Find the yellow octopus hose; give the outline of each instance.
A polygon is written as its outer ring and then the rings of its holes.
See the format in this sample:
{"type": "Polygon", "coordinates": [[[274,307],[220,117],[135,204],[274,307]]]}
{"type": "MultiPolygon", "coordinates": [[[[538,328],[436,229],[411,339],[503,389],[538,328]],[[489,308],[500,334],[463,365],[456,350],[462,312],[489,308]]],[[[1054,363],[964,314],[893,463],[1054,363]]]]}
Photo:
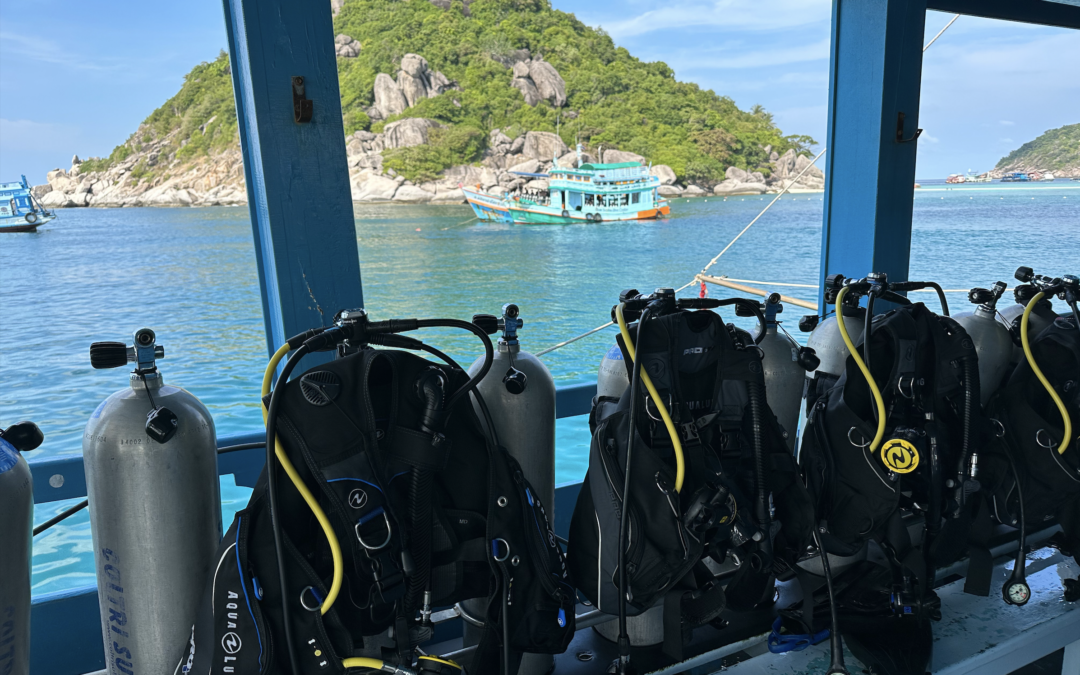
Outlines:
{"type": "Polygon", "coordinates": [[[1027,305],[1023,313],[1020,330],[1023,350],[1027,362],[1040,382],[1049,394],[1057,407],[1064,421],[1064,437],[1057,450],[1059,455],[1064,453],[1071,440],[1072,430],[1072,425],[1068,410],[1059,396],[1047,379],[1037,364],[1031,350],[1028,332],[1030,314],[1037,303],[1045,297],[1045,293],[1039,291],[1027,305]]]}
{"type": "MultiPolygon", "coordinates": [[[[676,464],[675,492],[681,492],[685,476],[685,461],[680,438],[668,411],[646,371],[641,369],[640,376],[656,406],[666,427],[673,444],[676,464]]],[[[624,305],[620,303],[615,310],[617,322],[626,347],[632,362],[636,360],[636,350],[624,317],[623,311],[624,305]]]]}
{"type": "MultiPolygon", "coordinates": [[[[843,316],[842,301],[849,291],[851,287],[844,287],[838,293],[835,301],[837,324],[842,338],[849,352],[863,374],[869,386],[876,405],[878,423],[876,434],[869,447],[871,454],[875,453],[884,435],[886,415],[883,399],[879,389],[870,372],[853,343],[847,330],[843,316]]],[[[866,320],[871,321],[873,317],[867,316],[866,320]]]]}

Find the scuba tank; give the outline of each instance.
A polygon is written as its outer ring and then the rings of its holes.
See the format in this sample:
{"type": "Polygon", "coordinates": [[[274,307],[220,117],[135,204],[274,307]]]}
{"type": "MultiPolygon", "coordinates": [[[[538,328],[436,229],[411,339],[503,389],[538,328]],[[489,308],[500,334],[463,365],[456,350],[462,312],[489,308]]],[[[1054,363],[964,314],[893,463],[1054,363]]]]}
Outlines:
{"type": "MultiPolygon", "coordinates": [[[[509,453],[520,465],[525,476],[548,507],[550,518],[553,512],[555,481],[555,385],[550,371],[537,357],[521,349],[516,331],[524,326],[517,304],[505,304],[500,319],[490,315],[475,315],[472,322],[492,334],[502,331],[489,373],[477,383],[477,392],[484,398],[494,423],[496,436],[509,453]]],[[[480,371],[485,359],[481,356],[467,370],[471,377],[480,371]]]]}
{"type": "MultiPolygon", "coordinates": [[[[1015,304],[1000,310],[998,314],[998,319],[1009,331],[1014,344],[1010,361],[1010,365],[1014,367],[1025,360],[1020,337],[1020,321],[1026,307],[1038,292],[1036,288],[1029,284],[1018,284],[1014,289],[1015,304]]],[[[1047,296],[1036,303],[1029,315],[1029,338],[1035,338],[1057,318],[1052,305],[1051,296],[1047,296]]],[[[1030,268],[1021,267],[1020,270],[1030,270],[1030,268]]]]}
{"type": "Polygon", "coordinates": [[[763,354],[762,360],[767,402],[782,427],[789,450],[794,451],[798,428],[798,424],[804,380],[821,364],[813,349],[799,346],[781,327],[776,315],[783,312],[783,306],[780,302],[780,294],[774,293],[769,296],[764,304],[765,324],[765,335],[761,337],[761,327],[755,327],[751,334],[763,354]]]}
{"type": "MultiPolygon", "coordinates": [[[[822,310],[824,318],[817,315],[806,315],[799,320],[799,327],[802,332],[810,332],[806,347],[813,350],[819,361],[818,365],[815,369],[807,371],[804,393],[807,414],[818,398],[834,385],[844,371],[849,352],[840,334],[835,314],[829,315],[828,305],[834,302],[836,291],[828,287],[825,293],[826,307],[822,310]]],[[[856,345],[861,338],[866,318],[866,310],[858,305],[858,295],[847,295],[843,307],[843,313],[846,327],[852,336],[859,336],[856,345]]]]}
{"type": "Polygon", "coordinates": [[[965,330],[973,341],[978,358],[978,365],[981,396],[981,405],[985,406],[998,388],[1008,371],[1013,351],[1012,339],[1007,328],[1003,326],[996,316],[996,304],[1007,287],[1004,282],[996,282],[992,289],[974,288],[969,293],[969,301],[977,306],[974,311],[960,314],[953,317],[965,330]]]}
{"type": "Polygon", "coordinates": [[[29,675],[30,648],[31,566],[33,501],[31,473],[26,460],[20,453],[36,449],[44,439],[40,429],[33,422],[21,422],[0,430],[0,643],[0,673],[7,675],[29,675]]]}
{"type": "Polygon", "coordinates": [[[630,383],[622,350],[618,344],[614,344],[605,354],[600,363],[597,378],[597,397],[604,397],[617,398],[621,397],[630,383]]]}
{"type": "MultiPolygon", "coordinates": [[[[537,357],[521,349],[516,331],[524,326],[518,306],[511,303],[503,306],[501,318],[490,315],[475,315],[472,322],[490,334],[502,331],[490,369],[477,385],[477,392],[486,403],[497,440],[519,464],[525,477],[548,508],[549,525],[554,518],[555,464],[555,385],[549,370],[537,357]]],[[[548,654],[524,654],[517,675],[546,675],[553,667],[553,657],[548,654]]],[[[471,614],[483,616],[486,597],[462,602],[463,609],[471,614]]],[[[481,634],[472,623],[464,622],[466,645],[478,643],[481,634]]],[[[467,369],[470,376],[476,375],[484,365],[485,357],[481,356],[467,369]]],[[[483,411],[477,402],[477,412],[483,420],[483,411]]]]}
{"type": "Polygon", "coordinates": [[[221,532],[221,519],[215,426],[209,411],[197,398],[181,388],[165,384],[155,362],[165,354],[153,331],[145,327],[135,332],[133,346],[112,342],[93,343],[90,349],[91,365],[98,369],[122,367],[129,362],[137,363],[128,387],[116,392],[98,406],[87,423],[82,443],[107,667],[109,675],[154,675],[174,672],[179,647],[188,637],[199,606],[199,594],[210,573],[221,532]]]}

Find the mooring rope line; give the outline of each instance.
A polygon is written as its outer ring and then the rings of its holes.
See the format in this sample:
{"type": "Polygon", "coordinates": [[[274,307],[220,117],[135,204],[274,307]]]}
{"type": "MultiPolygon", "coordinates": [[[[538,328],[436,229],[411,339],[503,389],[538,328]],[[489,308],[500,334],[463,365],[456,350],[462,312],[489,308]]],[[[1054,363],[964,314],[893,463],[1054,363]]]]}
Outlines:
{"type": "MultiPolygon", "coordinates": [[[[701,279],[738,240],[796,183],[825,153],[827,148],[824,148],[792,179],[783,188],[748,225],[741,230],[691,281],[676,289],[675,294],[697,283],[702,283],[701,279]]],[[[535,356],[541,356],[594,334],[615,324],[609,322],[536,353],[535,356]]],[[[723,279],[734,282],[753,283],[761,285],[785,286],[818,289],[817,285],[787,283],[781,282],[762,282],[731,279],[722,275],[723,279]]],[[[922,48],[923,53],[946,32],[961,15],[957,14],[922,48]]],[[[969,289],[947,289],[943,292],[962,292],[967,293],[969,289]]]]}

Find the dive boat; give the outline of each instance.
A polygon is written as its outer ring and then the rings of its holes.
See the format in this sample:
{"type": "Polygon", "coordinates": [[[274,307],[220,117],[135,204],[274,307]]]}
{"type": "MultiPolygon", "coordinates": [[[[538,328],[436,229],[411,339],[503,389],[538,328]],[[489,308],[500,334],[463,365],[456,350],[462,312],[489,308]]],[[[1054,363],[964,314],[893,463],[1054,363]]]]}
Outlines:
{"type": "Polygon", "coordinates": [[[46,210],[37,203],[32,194],[25,176],[21,176],[21,181],[0,183],[0,233],[33,232],[41,225],[55,218],[55,214],[46,210]]]}
{"type": "Polygon", "coordinates": [[[577,149],[579,160],[577,167],[559,167],[557,159],[549,173],[514,173],[522,177],[549,180],[547,189],[519,189],[503,194],[496,194],[482,190],[480,185],[460,188],[479,220],[521,224],[566,224],[581,221],[597,222],[659,218],[670,214],[670,207],[666,199],[658,195],[659,178],[650,174],[649,167],[636,162],[580,164],[581,148],[577,149]]]}
{"type": "Polygon", "coordinates": [[[958,184],[965,183],[966,179],[964,175],[958,173],[949,175],[946,179],[946,184],[958,184]]]}
{"type": "Polygon", "coordinates": [[[1021,172],[1014,172],[1016,173],[1007,174],[1001,177],[1001,182],[1027,182],[1031,180],[1028,174],[1021,172]]]}

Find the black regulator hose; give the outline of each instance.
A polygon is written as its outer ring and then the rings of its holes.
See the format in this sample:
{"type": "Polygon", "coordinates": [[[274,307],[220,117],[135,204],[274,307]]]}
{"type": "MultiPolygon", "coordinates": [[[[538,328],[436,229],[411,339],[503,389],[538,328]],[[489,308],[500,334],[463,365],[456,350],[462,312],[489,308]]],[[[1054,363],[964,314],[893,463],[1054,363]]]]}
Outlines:
{"type": "Polygon", "coordinates": [[[941,307],[942,315],[948,317],[950,313],[945,293],[942,287],[937,282],[925,282],[925,285],[934,289],[938,297],[941,307]]]}
{"type": "Polygon", "coordinates": [[[972,450],[972,421],[975,404],[974,388],[978,380],[978,370],[973,358],[961,358],[961,365],[964,381],[964,399],[962,413],[962,445],[957,467],[957,473],[960,484],[957,489],[963,491],[964,477],[972,450]]]}
{"type": "Polygon", "coordinates": [[[837,604],[834,592],[831,568],[827,553],[824,549],[816,524],[811,530],[815,544],[818,549],[822,564],[829,600],[831,623],[830,639],[831,655],[831,661],[828,671],[828,675],[850,675],[846,667],[844,657],[842,639],[838,619],[837,604]]]}
{"type": "MultiPolygon", "coordinates": [[[[1018,549],[1016,553],[1012,578],[1019,581],[1024,581],[1026,577],[1026,521],[1025,504],[1020,477],[1010,448],[1008,443],[1000,443],[1014,477],[1019,507],[1019,534],[1018,549]]],[[[1006,584],[1011,583],[1007,580],[1006,584]]]]}
{"type": "Polygon", "coordinates": [[[272,391],[266,417],[266,473],[268,489],[268,497],[273,535],[275,556],[280,583],[282,617],[284,626],[286,646],[292,675],[297,675],[301,672],[296,652],[291,622],[291,611],[280,518],[278,510],[276,473],[277,461],[275,449],[277,415],[281,400],[281,393],[292,372],[309,350],[308,345],[301,345],[287,361],[278,379],[278,385],[272,391]]]}
{"type": "Polygon", "coordinates": [[[764,386],[757,382],[747,382],[751,417],[751,441],[754,455],[755,467],[755,479],[757,495],[756,514],[758,525],[763,531],[761,544],[762,548],[770,559],[766,562],[771,565],[771,516],[768,501],[768,492],[766,480],[766,461],[764,444],[763,440],[765,396],[764,386]]]}
{"type": "Polygon", "coordinates": [[[632,453],[636,436],[636,413],[638,406],[638,395],[642,364],[642,354],[640,350],[642,325],[649,319],[650,310],[645,308],[639,318],[636,330],[635,342],[639,347],[637,353],[638,358],[634,360],[630,391],[629,436],[627,443],[624,480],[618,538],[618,566],[619,570],[618,587],[619,593],[618,610],[619,632],[617,641],[619,650],[617,671],[618,675],[627,675],[630,671],[630,642],[627,629],[626,597],[629,589],[626,574],[626,539],[629,520],[628,513],[630,508],[629,493],[631,482],[631,467],[632,453]]]}
{"type": "Polygon", "coordinates": [[[493,364],[494,358],[494,348],[488,334],[471,322],[454,319],[422,319],[417,321],[417,328],[438,327],[445,327],[462,329],[473,333],[479,337],[484,345],[485,351],[484,362],[478,372],[464,385],[452,394],[446,404],[445,409],[450,410],[465,394],[476,389],[479,382],[486,376],[493,364]]]}

